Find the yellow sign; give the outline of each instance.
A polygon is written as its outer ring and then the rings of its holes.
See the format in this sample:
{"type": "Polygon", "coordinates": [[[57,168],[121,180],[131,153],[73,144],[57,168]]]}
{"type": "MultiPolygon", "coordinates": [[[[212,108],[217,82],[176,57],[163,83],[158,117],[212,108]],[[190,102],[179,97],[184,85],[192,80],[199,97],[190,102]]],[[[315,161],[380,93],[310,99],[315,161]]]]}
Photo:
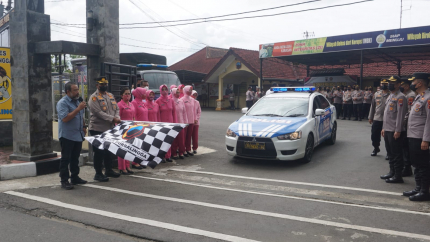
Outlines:
{"type": "Polygon", "coordinates": [[[11,76],[10,55],[10,48],[0,48],[0,119],[12,119],[12,87],[11,76]]]}

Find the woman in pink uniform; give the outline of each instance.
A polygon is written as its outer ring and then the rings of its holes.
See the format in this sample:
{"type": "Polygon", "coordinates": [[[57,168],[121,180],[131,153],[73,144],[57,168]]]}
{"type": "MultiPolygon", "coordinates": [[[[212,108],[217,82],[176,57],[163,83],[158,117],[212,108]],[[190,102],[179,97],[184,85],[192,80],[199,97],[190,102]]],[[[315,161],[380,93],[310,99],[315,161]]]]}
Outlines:
{"type": "Polygon", "coordinates": [[[147,97],[145,105],[148,111],[148,121],[156,122],[160,122],[160,117],[159,106],[154,100],[155,95],[153,91],[149,90],[151,91],[147,91],[147,97]]]}
{"type": "MultiPolygon", "coordinates": [[[[148,111],[145,105],[146,100],[146,96],[147,90],[143,88],[139,87],[134,90],[133,91],[132,93],[135,98],[131,103],[133,104],[135,111],[135,120],[138,121],[148,121],[148,111]]],[[[146,167],[140,165],[140,164],[133,162],[132,164],[132,168],[138,169],[140,170],[146,168],[146,167]]]]}
{"type": "Polygon", "coordinates": [[[178,98],[182,98],[184,95],[183,90],[185,86],[186,85],[182,84],[181,85],[180,84],[178,88],[180,92],[180,97],[178,98]]]}
{"type": "Polygon", "coordinates": [[[172,90],[173,88],[177,88],[177,86],[175,85],[171,85],[170,88],[170,96],[169,94],[168,98],[171,99],[173,98],[173,94],[174,94],[172,90]]]}
{"type": "MultiPolygon", "coordinates": [[[[127,120],[131,121],[135,120],[135,109],[133,105],[129,102],[131,97],[131,93],[128,87],[121,89],[121,96],[122,100],[118,103],[119,111],[120,116],[121,120],[127,120]]],[[[128,161],[122,158],[118,157],[118,168],[121,174],[126,175],[132,174],[135,172],[132,172],[129,166],[130,166],[130,161],[128,161]]]]}
{"type": "Polygon", "coordinates": [[[195,108],[195,100],[191,97],[192,91],[193,90],[192,86],[186,85],[183,90],[184,95],[181,99],[184,103],[187,115],[188,126],[187,128],[185,142],[186,153],[184,155],[185,157],[192,156],[195,154],[191,153],[191,142],[193,131],[194,125],[196,121],[195,108]]]}
{"type": "Polygon", "coordinates": [[[195,154],[197,153],[198,143],[198,134],[200,122],[201,110],[200,104],[198,100],[197,99],[198,95],[197,91],[193,90],[192,92],[192,96],[195,100],[195,106],[196,119],[193,130],[192,137],[192,144],[193,154],[195,154]]]}
{"type": "MultiPolygon", "coordinates": [[[[177,119],[177,123],[184,123],[184,124],[188,123],[187,117],[185,109],[185,106],[182,100],[179,99],[180,93],[178,89],[173,87],[172,92],[173,95],[172,100],[174,101],[177,119]]],[[[185,129],[183,129],[178,135],[175,139],[172,145],[171,150],[171,155],[176,161],[178,158],[183,159],[184,159],[185,145],[184,146],[185,138],[185,129]],[[178,154],[178,148],[179,150],[179,157],[178,154]]]]}
{"type": "MultiPolygon", "coordinates": [[[[177,120],[175,107],[174,102],[173,100],[168,98],[168,90],[167,86],[163,84],[163,85],[160,86],[160,96],[156,101],[160,109],[160,122],[175,123],[177,123],[177,120]]],[[[166,154],[165,159],[166,157],[166,161],[171,162],[172,162],[171,155],[171,151],[169,150],[166,154]]]]}

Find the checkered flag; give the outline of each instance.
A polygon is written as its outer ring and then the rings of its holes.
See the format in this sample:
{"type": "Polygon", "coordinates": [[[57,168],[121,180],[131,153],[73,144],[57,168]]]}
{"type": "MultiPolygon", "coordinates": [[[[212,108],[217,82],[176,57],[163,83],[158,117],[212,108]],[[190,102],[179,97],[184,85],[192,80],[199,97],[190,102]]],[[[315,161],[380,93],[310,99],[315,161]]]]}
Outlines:
{"type": "Polygon", "coordinates": [[[84,138],[96,148],[108,150],[115,155],[124,159],[138,163],[153,168],[161,162],[170,148],[174,140],[182,129],[188,125],[186,124],[137,121],[136,121],[123,121],[112,129],[106,131],[100,135],[84,138]]]}

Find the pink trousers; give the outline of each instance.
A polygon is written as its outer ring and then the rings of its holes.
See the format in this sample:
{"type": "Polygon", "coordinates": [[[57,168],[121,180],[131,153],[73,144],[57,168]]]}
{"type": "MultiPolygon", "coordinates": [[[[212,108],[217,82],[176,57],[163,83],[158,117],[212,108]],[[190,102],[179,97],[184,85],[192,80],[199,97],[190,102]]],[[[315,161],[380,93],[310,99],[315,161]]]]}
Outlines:
{"type": "Polygon", "coordinates": [[[118,169],[121,170],[126,170],[126,168],[130,166],[130,162],[129,161],[122,158],[118,157],[118,169]]]}
{"type": "Polygon", "coordinates": [[[179,148],[179,155],[183,155],[185,151],[184,141],[185,136],[184,135],[186,131],[184,128],[178,135],[175,139],[171,147],[171,156],[178,156],[177,151],[179,148]]]}
{"type": "Polygon", "coordinates": [[[194,125],[192,136],[192,146],[193,146],[192,148],[194,151],[198,149],[198,139],[199,125],[194,125]]]}
{"type": "Polygon", "coordinates": [[[194,125],[195,124],[189,124],[189,127],[188,125],[186,135],[185,142],[185,146],[186,152],[191,151],[191,142],[193,133],[194,125]]]}

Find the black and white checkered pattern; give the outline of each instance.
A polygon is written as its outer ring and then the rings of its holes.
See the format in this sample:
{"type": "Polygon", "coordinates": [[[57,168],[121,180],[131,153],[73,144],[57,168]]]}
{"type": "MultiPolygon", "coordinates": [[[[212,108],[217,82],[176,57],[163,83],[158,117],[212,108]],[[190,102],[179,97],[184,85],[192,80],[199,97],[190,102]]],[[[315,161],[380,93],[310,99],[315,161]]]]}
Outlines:
{"type": "Polygon", "coordinates": [[[124,159],[138,163],[153,168],[162,161],[169,150],[174,140],[182,129],[186,127],[188,124],[168,123],[137,121],[122,121],[120,124],[102,134],[91,137],[86,137],[87,141],[92,144],[95,148],[108,150],[115,155],[124,159]],[[139,124],[146,125],[142,134],[128,140],[122,138],[127,131],[131,127],[139,124]]]}

